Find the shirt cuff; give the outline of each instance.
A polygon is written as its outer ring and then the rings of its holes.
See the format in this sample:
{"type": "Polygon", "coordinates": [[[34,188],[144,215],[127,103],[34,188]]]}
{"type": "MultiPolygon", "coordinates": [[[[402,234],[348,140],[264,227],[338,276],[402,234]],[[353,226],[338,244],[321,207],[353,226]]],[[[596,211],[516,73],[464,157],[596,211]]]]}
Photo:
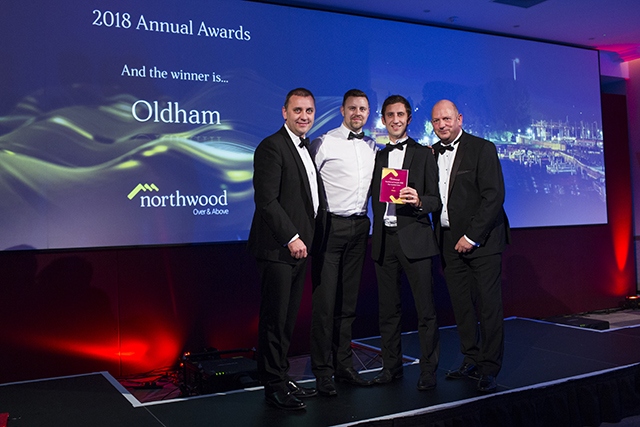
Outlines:
{"type": "Polygon", "coordinates": [[[297,235],[293,236],[287,244],[287,245],[291,243],[300,237],[299,234],[295,234],[297,235]]]}
{"type": "Polygon", "coordinates": [[[464,237],[466,241],[475,247],[479,247],[481,245],[477,243],[470,239],[465,235],[462,237],[464,237]]]}

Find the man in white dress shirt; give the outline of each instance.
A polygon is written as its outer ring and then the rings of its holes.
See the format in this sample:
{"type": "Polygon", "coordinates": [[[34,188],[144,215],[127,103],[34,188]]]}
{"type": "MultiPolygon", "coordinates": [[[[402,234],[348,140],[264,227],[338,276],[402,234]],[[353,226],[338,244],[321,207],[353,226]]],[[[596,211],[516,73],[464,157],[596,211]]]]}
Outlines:
{"type": "Polygon", "coordinates": [[[314,259],[312,268],[313,274],[311,353],[312,370],[316,378],[316,386],[319,393],[326,396],[336,396],[337,392],[333,378],[356,385],[367,386],[373,383],[361,377],[353,368],[351,347],[352,325],[354,321],[360,283],[370,227],[370,221],[367,215],[368,201],[376,151],[375,140],[364,135],[363,128],[367,121],[370,112],[367,94],[359,90],[353,89],[345,93],[340,111],[344,117],[342,125],[330,131],[312,142],[311,151],[325,188],[327,203],[327,232],[318,256],[314,259]]]}

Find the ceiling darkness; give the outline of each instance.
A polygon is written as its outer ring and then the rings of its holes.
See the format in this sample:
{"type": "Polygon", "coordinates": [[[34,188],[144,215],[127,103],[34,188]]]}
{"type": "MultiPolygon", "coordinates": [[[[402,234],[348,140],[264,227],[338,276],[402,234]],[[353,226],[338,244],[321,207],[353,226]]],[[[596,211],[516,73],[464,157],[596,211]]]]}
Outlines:
{"type": "Polygon", "coordinates": [[[433,0],[258,0],[270,3],[349,13],[366,16],[395,19],[409,22],[429,24],[443,27],[470,30],[502,35],[512,35],[528,39],[557,42],[568,45],[594,48],[615,53],[615,60],[622,62],[640,58],[640,0],[433,0]]]}

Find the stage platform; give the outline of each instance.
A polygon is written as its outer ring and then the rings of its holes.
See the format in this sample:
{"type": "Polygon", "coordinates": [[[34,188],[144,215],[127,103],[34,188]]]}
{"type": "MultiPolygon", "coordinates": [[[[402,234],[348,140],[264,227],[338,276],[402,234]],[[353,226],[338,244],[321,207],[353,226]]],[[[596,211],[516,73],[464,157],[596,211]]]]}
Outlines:
{"type": "MultiPolygon", "coordinates": [[[[8,420],[5,427],[106,427],[303,426],[307,427],[364,425],[371,426],[590,426],[617,422],[624,418],[640,414],[640,326],[597,330],[519,318],[505,320],[505,363],[498,379],[499,387],[496,393],[486,395],[477,393],[473,380],[446,380],[444,372],[461,364],[455,327],[441,329],[441,352],[437,389],[425,393],[415,390],[420,368],[412,360],[417,357],[417,333],[403,334],[403,349],[407,359],[403,378],[387,385],[362,388],[338,383],[338,398],[318,397],[306,400],[307,410],[286,412],[265,405],[261,387],[218,394],[142,402],[106,372],[69,377],[0,385],[0,427],[4,416],[8,420]]],[[[379,337],[356,341],[355,346],[373,350],[379,345],[379,337]]],[[[365,376],[375,376],[376,369],[364,372],[365,376]]],[[[314,380],[302,380],[312,386],[314,380]]]]}

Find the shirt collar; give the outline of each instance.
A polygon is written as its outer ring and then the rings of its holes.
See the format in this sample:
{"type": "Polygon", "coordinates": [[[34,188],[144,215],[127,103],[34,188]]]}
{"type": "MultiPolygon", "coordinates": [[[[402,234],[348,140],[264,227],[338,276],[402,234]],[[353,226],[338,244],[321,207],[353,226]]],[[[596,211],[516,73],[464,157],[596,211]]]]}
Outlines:
{"type": "Polygon", "coordinates": [[[284,126],[288,133],[293,143],[296,147],[298,147],[300,142],[300,138],[304,138],[306,136],[304,135],[299,137],[292,132],[285,123],[284,126]]]}
{"type": "MultiPolygon", "coordinates": [[[[451,144],[455,146],[455,145],[459,140],[463,132],[462,129],[459,132],[459,133],[456,138],[455,138],[451,144]]],[[[444,144],[442,145],[446,145],[448,144],[444,144]]]]}
{"type": "MultiPolygon", "coordinates": [[[[347,140],[350,133],[350,132],[357,133],[352,131],[343,124],[345,123],[342,123],[340,127],[340,132],[342,136],[347,140]]],[[[357,134],[363,133],[363,132],[362,128],[359,133],[358,131],[357,134]]]]}
{"type": "Polygon", "coordinates": [[[389,141],[390,146],[391,145],[394,145],[402,143],[408,140],[410,138],[407,136],[404,137],[399,139],[394,142],[389,141]]]}

